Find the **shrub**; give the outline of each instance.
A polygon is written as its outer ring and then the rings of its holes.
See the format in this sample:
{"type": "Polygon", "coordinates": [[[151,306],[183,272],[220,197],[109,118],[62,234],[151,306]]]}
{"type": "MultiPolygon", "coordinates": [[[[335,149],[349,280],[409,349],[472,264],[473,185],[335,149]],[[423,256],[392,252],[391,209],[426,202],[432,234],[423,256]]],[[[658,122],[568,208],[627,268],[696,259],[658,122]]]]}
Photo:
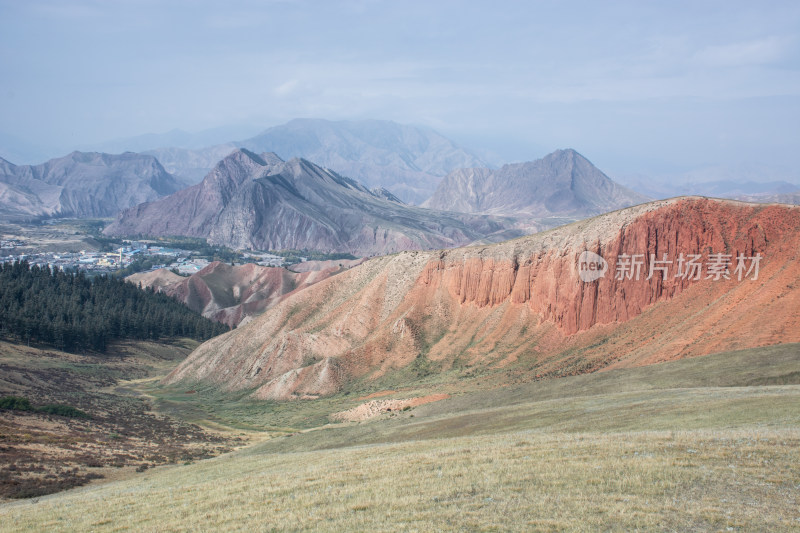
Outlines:
{"type": "Polygon", "coordinates": [[[32,411],[71,418],[90,418],[90,415],[85,412],[71,406],[59,404],[49,404],[39,407],[34,407],[27,398],[11,396],[0,397],[0,409],[7,409],[21,411],[32,411]]]}
{"type": "Polygon", "coordinates": [[[7,409],[23,411],[32,411],[33,408],[28,399],[19,397],[11,396],[7,396],[0,398],[0,409],[7,409]]]}

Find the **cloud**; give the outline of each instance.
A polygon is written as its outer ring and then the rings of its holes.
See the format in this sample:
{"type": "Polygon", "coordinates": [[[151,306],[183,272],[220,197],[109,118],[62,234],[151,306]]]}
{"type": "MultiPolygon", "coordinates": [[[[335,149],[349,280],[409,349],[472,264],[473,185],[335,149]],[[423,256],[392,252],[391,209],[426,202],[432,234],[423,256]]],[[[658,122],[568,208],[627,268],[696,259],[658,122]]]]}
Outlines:
{"type": "Polygon", "coordinates": [[[708,46],[698,51],[693,58],[693,61],[701,65],[712,67],[734,67],[775,64],[787,56],[794,39],[783,37],[771,36],[765,38],[721,45],[708,46]]]}
{"type": "Polygon", "coordinates": [[[292,79],[274,88],[273,92],[277,96],[281,97],[288,96],[293,93],[298,86],[300,82],[296,79],[292,79]]]}

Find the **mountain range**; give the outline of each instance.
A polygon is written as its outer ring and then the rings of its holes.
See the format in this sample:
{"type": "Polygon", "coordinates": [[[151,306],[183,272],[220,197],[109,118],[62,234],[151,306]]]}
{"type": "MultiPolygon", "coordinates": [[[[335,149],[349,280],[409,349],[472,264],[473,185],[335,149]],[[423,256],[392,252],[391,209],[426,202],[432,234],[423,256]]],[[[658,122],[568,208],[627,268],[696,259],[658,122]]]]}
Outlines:
{"type": "MultiPolygon", "coordinates": [[[[161,134],[149,134],[78,147],[82,151],[117,153],[131,151],[155,156],[166,170],[188,185],[198,183],[223,158],[238,148],[245,148],[256,153],[274,152],[285,159],[301,157],[359,181],[369,188],[384,187],[406,203],[420,205],[431,197],[444,177],[455,170],[475,168],[475,174],[482,175],[502,161],[490,155],[488,160],[475,151],[463,147],[428,128],[380,120],[338,121],[305,118],[293,120],[252,135],[259,129],[252,125],[220,127],[195,133],[174,130],[161,134]]],[[[788,193],[799,190],[800,186],[794,169],[771,165],[726,162],[722,165],[670,173],[615,175],[615,181],[645,196],[659,199],[685,195],[699,195],[730,198],[788,193]]],[[[0,156],[10,161],[30,163],[40,161],[58,150],[37,145],[0,132],[0,156]]]]}
{"type": "Polygon", "coordinates": [[[745,196],[761,196],[791,193],[800,190],[800,180],[794,169],[770,165],[738,164],[728,162],[722,165],[698,168],[690,171],[648,175],[616,175],[615,179],[626,186],[651,197],[659,199],[689,195],[698,195],[725,198],[737,198],[745,196]]]}
{"type": "Polygon", "coordinates": [[[317,119],[295,119],[283,125],[272,127],[249,139],[216,145],[201,149],[164,148],[151,150],[146,153],[156,156],[169,171],[189,179],[200,179],[223,157],[237,148],[245,148],[255,153],[273,152],[286,159],[297,157],[306,159],[363,183],[369,188],[384,187],[407,203],[419,204],[431,196],[442,177],[457,168],[487,165],[476,155],[430,129],[377,120],[351,121],[332,121],[317,119]]]}
{"type": "Polygon", "coordinates": [[[769,194],[748,194],[735,196],[735,199],[748,202],[761,203],[778,203],[796,205],[800,205],[800,190],[796,190],[792,192],[769,194]]]}
{"type": "Polygon", "coordinates": [[[575,150],[566,149],[557,151],[535,161],[505,165],[499,169],[477,168],[462,168],[449,173],[440,183],[434,194],[423,206],[441,210],[514,216],[530,218],[563,217],[582,218],[645,202],[648,198],[616,183],[575,150]]]}
{"type": "Polygon", "coordinates": [[[384,193],[371,191],[357,182],[303,159],[282,160],[274,153],[256,154],[245,149],[239,149],[224,159],[198,184],[159,200],[142,204],[124,211],[105,230],[105,234],[122,236],[145,235],[156,236],[179,235],[207,238],[209,242],[239,249],[251,248],[263,250],[300,249],[346,252],[359,256],[397,252],[401,250],[443,248],[467,244],[483,238],[501,240],[520,235],[514,220],[475,215],[441,212],[409,206],[390,198],[384,193]]]}
{"type": "Polygon", "coordinates": [[[428,374],[465,380],[478,369],[507,373],[509,379],[533,380],[656,363],[723,351],[800,341],[800,288],[800,208],[690,197],[643,204],[505,243],[440,251],[418,251],[380,257],[296,293],[246,325],[204,343],[168,376],[166,383],[209,384],[223,391],[249,391],[255,399],[315,398],[344,390],[356,383],[373,382],[393,373],[404,376],[403,384],[428,374]],[[689,268],[686,259],[696,255],[699,269],[689,268]]]}
{"type": "Polygon", "coordinates": [[[15,165],[0,158],[0,217],[5,219],[23,220],[41,217],[112,217],[123,209],[173,193],[186,185],[167,172],[153,156],[131,153],[115,155],[96,153],[74,152],[65,156],[37,165],[15,165]]]}

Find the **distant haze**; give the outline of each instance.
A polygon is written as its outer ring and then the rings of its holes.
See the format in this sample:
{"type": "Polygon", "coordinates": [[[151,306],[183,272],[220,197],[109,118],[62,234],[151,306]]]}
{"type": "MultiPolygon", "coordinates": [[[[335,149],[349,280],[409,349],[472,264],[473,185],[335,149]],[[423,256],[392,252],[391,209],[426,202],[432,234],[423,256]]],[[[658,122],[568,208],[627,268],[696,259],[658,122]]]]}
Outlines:
{"type": "Polygon", "coordinates": [[[800,3],[792,1],[754,2],[466,2],[445,1],[237,2],[46,0],[27,2],[0,0],[0,155],[15,164],[36,163],[79,149],[107,146],[107,152],[179,145],[192,148],[248,138],[263,130],[302,116],[338,120],[384,119],[430,127],[493,163],[534,160],[558,148],[573,147],[612,177],[662,181],[706,169],[759,169],[758,180],[800,182],[795,165],[800,114],[800,3]]]}

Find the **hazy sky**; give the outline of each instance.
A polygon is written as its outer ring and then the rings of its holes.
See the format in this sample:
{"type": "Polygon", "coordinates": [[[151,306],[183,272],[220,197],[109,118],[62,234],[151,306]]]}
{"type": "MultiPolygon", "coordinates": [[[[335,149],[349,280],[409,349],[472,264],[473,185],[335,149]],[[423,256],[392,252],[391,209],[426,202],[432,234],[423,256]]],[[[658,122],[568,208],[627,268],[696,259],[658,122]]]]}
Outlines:
{"type": "Polygon", "coordinates": [[[597,2],[299,1],[149,1],[0,0],[0,133],[63,151],[91,143],[178,128],[192,132],[225,125],[249,124],[263,129],[301,116],[334,119],[376,118],[429,126],[467,146],[494,149],[510,159],[533,159],[557,148],[574,147],[606,171],[649,173],[743,162],[793,167],[800,149],[800,2],[664,1],[597,2]]]}

